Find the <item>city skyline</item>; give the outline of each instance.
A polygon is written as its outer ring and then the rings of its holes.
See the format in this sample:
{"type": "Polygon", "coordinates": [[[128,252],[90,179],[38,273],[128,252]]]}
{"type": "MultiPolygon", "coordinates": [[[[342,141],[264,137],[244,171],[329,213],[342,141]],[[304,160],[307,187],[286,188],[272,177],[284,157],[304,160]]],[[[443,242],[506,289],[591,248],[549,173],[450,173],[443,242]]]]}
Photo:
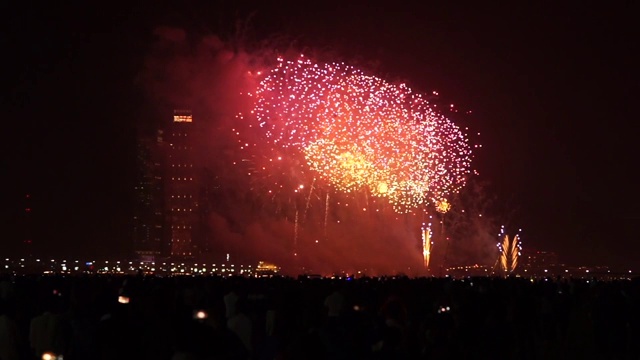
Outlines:
{"type": "Polygon", "coordinates": [[[195,38],[224,33],[233,16],[244,19],[255,10],[252,30],[257,38],[281,33],[298,39],[300,45],[319,49],[331,44],[331,50],[348,59],[362,58],[375,63],[391,77],[405,79],[424,91],[438,90],[446,99],[474,112],[472,131],[482,132],[482,148],[473,163],[501,206],[517,210],[514,221],[525,230],[524,245],[556,252],[568,263],[631,266],[638,263],[627,255],[637,249],[638,179],[633,168],[637,151],[634,147],[634,101],[638,90],[632,15],[636,9],[627,4],[603,9],[565,4],[553,9],[540,5],[479,6],[431,5],[420,9],[401,4],[393,15],[386,6],[375,10],[346,4],[331,26],[327,26],[331,12],[322,8],[314,22],[295,19],[309,19],[301,5],[270,9],[257,3],[236,7],[221,1],[217,7],[201,5],[181,9],[110,8],[98,15],[90,6],[79,9],[86,14],[85,20],[71,19],[64,9],[42,8],[31,13],[17,5],[11,23],[10,48],[14,54],[6,104],[10,137],[5,144],[5,168],[9,178],[3,209],[10,253],[25,252],[25,239],[40,253],[75,253],[86,256],[132,254],[131,234],[136,170],[136,129],[154,127],[158,119],[178,104],[151,104],[137,82],[154,42],[154,29],[163,26],[185,29],[195,38]],[[344,20],[357,12],[363,17],[351,24],[344,20]],[[52,23],[64,24],[40,37],[52,23]],[[426,14],[422,21],[409,14],[413,11],[426,14]],[[126,13],[141,14],[135,21],[127,19],[126,13]],[[25,208],[31,209],[27,234],[25,208]],[[375,29],[369,36],[364,29],[375,29]]]}

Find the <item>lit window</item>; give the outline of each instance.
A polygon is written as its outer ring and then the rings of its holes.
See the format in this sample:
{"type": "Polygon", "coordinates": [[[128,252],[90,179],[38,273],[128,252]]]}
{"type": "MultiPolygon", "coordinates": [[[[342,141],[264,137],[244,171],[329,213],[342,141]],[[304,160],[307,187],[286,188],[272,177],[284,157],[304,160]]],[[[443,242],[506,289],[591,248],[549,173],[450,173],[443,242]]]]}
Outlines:
{"type": "Polygon", "coordinates": [[[174,114],[174,122],[192,122],[192,116],[191,114],[187,114],[181,115],[174,114]]]}

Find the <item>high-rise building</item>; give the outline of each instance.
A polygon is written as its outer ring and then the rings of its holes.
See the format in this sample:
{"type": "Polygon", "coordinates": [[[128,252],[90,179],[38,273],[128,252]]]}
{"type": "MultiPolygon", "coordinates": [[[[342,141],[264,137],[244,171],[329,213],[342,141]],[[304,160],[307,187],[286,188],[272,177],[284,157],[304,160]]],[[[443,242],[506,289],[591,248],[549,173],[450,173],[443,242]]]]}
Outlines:
{"type": "Polygon", "coordinates": [[[195,135],[192,112],[188,110],[175,110],[173,120],[165,132],[166,152],[165,205],[166,221],[168,233],[170,256],[176,258],[187,258],[195,256],[195,248],[198,242],[198,231],[200,227],[200,222],[198,200],[200,195],[198,174],[200,169],[196,162],[195,135]]]}
{"type": "Polygon", "coordinates": [[[143,136],[138,139],[137,152],[138,178],[134,190],[135,194],[133,228],[133,244],[135,253],[141,260],[153,260],[165,252],[164,214],[163,157],[162,151],[163,147],[162,131],[158,131],[154,136],[143,136]]]}
{"type": "Polygon", "coordinates": [[[31,256],[33,252],[32,247],[32,239],[33,235],[32,230],[32,213],[31,194],[25,194],[24,201],[24,216],[23,220],[24,232],[24,237],[23,241],[24,249],[23,253],[31,256]]]}
{"type": "Polygon", "coordinates": [[[209,185],[212,175],[197,161],[199,148],[191,110],[175,110],[171,121],[167,124],[152,137],[141,137],[138,142],[138,180],[135,190],[136,197],[133,227],[134,243],[134,252],[140,260],[154,260],[161,258],[187,259],[205,256],[208,250],[207,216],[209,209],[208,202],[211,197],[209,185]]]}

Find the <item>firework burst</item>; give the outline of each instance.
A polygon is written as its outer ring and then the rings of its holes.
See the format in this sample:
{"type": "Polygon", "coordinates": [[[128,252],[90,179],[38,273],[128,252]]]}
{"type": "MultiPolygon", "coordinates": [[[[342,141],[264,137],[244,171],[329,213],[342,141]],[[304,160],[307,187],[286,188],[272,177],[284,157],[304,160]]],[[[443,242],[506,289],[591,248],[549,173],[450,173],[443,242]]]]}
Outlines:
{"type": "Polygon", "coordinates": [[[302,57],[295,61],[278,60],[278,64],[261,82],[255,94],[255,106],[253,113],[270,144],[287,152],[288,157],[302,157],[299,165],[310,181],[320,180],[316,186],[322,184],[344,193],[363,191],[374,196],[387,199],[398,212],[408,212],[428,202],[437,204],[462,188],[470,171],[471,153],[467,139],[456,125],[434,111],[428,101],[405,85],[395,85],[341,63],[317,64],[302,57]]]}

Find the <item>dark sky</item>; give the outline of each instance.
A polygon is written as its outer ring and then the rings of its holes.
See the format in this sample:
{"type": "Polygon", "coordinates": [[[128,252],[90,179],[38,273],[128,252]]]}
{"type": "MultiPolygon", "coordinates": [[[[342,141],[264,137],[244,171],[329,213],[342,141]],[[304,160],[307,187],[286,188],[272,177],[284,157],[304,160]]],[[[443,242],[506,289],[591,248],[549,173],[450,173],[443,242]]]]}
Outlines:
{"type": "Polygon", "coordinates": [[[454,104],[473,110],[472,132],[481,132],[482,151],[477,154],[475,167],[500,200],[516,211],[515,222],[525,230],[525,246],[558,252],[562,260],[575,264],[603,264],[640,267],[636,255],[640,250],[636,227],[640,221],[637,163],[637,98],[640,94],[638,30],[639,6],[628,1],[590,7],[581,2],[433,2],[419,6],[416,1],[367,2],[363,1],[322,2],[260,1],[210,1],[160,7],[151,2],[144,5],[104,5],[3,4],[4,32],[1,41],[4,63],[2,107],[5,127],[2,163],[4,193],[2,202],[4,238],[8,253],[15,252],[26,231],[22,219],[25,193],[32,195],[34,246],[50,253],[84,256],[126,253],[128,245],[135,163],[134,147],[136,123],[148,113],[136,78],[153,43],[153,29],[159,26],[178,26],[198,35],[230,32],[236,18],[245,19],[253,13],[249,35],[257,39],[280,34],[295,40],[298,46],[334,52],[344,58],[367,59],[378,63],[381,71],[426,92],[437,90],[454,104]]]}

